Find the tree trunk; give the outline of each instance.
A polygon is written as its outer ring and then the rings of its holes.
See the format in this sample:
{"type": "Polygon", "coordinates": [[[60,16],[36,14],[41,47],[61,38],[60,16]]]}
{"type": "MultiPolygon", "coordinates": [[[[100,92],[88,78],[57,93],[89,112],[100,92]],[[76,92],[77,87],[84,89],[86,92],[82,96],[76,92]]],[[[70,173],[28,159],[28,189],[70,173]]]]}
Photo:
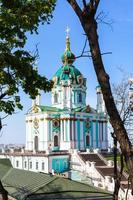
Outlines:
{"type": "Polygon", "coordinates": [[[100,84],[107,111],[110,118],[110,121],[115,133],[118,142],[119,142],[122,153],[124,156],[127,165],[130,178],[132,187],[133,190],[133,156],[132,147],[122,121],[117,110],[112,94],[108,74],[106,73],[102,59],[101,52],[98,40],[97,27],[97,23],[95,19],[95,15],[98,5],[98,3],[101,1],[95,0],[95,4],[91,4],[91,2],[88,7],[82,11],[75,0],[68,0],[68,1],[79,18],[79,19],[88,39],[89,44],[92,57],[93,64],[97,77],[99,84],[100,84]]]}
{"type": "Polygon", "coordinates": [[[114,187],[113,200],[118,200],[118,194],[120,186],[120,182],[118,177],[117,162],[117,140],[115,135],[114,134],[113,132],[112,135],[114,143],[114,148],[113,146],[114,150],[113,149],[114,157],[114,187]]]}
{"type": "Polygon", "coordinates": [[[101,87],[102,92],[108,114],[110,118],[110,121],[116,135],[117,139],[120,144],[121,150],[125,158],[125,160],[127,164],[130,177],[132,184],[132,190],[133,188],[133,158],[132,147],[128,137],[122,121],[120,117],[114,102],[109,81],[109,77],[104,68],[104,66],[102,60],[101,53],[98,41],[97,28],[97,24],[95,20],[95,18],[89,26],[88,27],[88,23],[85,19],[85,22],[82,24],[87,35],[89,43],[93,61],[94,68],[97,75],[98,81],[101,87]]]}
{"type": "Polygon", "coordinates": [[[0,180],[0,196],[1,194],[0,200],[2,197],[2,200],[8,200],[8,194],[6,190],[4,188],[0,180]]]}

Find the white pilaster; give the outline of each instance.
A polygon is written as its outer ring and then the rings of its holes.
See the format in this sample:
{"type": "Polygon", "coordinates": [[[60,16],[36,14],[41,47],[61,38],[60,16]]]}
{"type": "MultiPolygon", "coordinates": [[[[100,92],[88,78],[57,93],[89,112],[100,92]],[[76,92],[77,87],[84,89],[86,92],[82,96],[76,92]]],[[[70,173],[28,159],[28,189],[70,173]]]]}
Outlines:
{"type": "Polygon", "coordinates": [[[70,120],[68,120],[67,124],[67,128],[68,140],[70,143],[70,120]]]}

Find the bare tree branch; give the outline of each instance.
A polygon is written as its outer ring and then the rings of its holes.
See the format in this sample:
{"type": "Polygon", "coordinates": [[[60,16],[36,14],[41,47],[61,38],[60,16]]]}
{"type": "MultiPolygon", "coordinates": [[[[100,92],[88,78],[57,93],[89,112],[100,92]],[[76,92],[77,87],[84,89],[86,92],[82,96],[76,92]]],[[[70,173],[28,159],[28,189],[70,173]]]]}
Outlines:
{"type": "Polygon", "coordinates": [[[71,5],[78,16],[80,16],[81,19],[82,14],[82,10],[81,9],[76,1],[77,0],[67,0],[70,5],[71,3],[71,5]]]}
{"type": "Polygon", "coordinates": [[[86,0],[82,0],[84,7],[87,7],[86,0]]]}

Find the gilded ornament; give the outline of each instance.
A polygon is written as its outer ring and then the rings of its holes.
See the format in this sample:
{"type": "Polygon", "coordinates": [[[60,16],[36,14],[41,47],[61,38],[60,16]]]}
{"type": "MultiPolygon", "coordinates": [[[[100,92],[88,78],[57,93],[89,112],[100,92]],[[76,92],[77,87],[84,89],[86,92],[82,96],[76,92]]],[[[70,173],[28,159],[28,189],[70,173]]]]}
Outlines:
{"type": "Polygon", "coordinates": [[[35,106],[34,106],[32,111],[35,113],[37,113],[39,110],[36,104],[35,106]]]}
{"type": "Polygon", "coordinates": [[[33,122],[34,124],[34,128],[37,129],[39,128],[39,121],[36,117],[33,122]]]}

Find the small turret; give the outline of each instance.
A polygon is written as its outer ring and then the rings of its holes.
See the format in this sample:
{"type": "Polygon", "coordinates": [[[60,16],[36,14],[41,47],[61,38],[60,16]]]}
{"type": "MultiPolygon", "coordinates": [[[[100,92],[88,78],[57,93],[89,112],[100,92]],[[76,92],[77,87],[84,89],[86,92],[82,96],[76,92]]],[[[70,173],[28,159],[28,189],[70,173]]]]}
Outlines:
{"type": "Polygon", "coordinates": [[[97,101],[97,112],[100,113],[106,113],[105,103],[104,102],[102,93],[101,88],[99,85],[96,87],[97,101]]]}

